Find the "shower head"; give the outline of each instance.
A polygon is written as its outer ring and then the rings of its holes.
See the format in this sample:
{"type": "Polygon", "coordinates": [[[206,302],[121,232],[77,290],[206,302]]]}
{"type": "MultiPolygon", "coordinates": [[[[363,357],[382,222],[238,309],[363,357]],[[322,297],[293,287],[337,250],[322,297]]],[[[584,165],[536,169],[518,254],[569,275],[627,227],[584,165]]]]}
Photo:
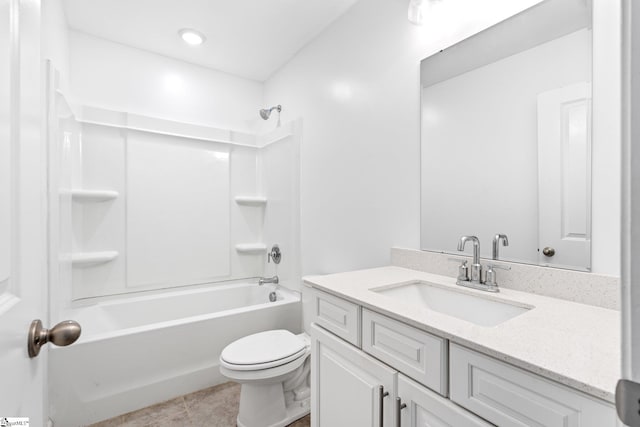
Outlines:
{"type": "Polygon", "coordinates": [[[281,105],[277,105],[268,109],[261,109],[259,113],[262,118],[262,119],[267,120],[269,119],[270,115],[273,110],[277,110],[278,113],[280,113],[282,109],[281,105]]]}

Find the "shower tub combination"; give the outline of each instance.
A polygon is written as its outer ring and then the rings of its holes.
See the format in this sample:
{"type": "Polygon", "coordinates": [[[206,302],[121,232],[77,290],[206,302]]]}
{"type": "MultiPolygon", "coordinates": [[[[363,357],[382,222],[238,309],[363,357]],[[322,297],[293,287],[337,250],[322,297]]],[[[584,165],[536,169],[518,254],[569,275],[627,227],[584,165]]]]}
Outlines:
{"type": "Polygon", "coordinates": [[[51,417],[55,425],[69,427],[85,425],[141,408],[226,381],[219,373],[219,355],[226,345],[243,336],[270,329],[286,329],[299,334],[302,325],[300,294],[286,289],[277,289],[277,301],[270,302],[269,294],[274,288],[253,283],[233,283],[204,288],[175,291],[110,301],[73,309],[64,316],[79,321],[83,328],[81,338],[73,346],[49,348],[51,417]]]}

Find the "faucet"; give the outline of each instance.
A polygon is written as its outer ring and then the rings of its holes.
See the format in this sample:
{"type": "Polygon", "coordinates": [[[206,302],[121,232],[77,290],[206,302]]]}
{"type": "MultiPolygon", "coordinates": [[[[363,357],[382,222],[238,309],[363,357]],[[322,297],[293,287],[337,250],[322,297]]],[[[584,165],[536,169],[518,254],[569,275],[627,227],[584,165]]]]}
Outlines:
{"type": "Polygon", "coordinates": [[[504,247],[509,246],[509,243],[507,235],[503,234],[496,234],[493,239],[492,248],[492,259],[494,260],[498,260],[499,258],[499,246],[501,240],[502,242],[504,247]]]}
{"type": "Polygon", "coordinates": [[[271,283],[275,284],[279,284],[279,279],[277,275],[276,275],[271,278],[266,278],[264,277],[260,278],[258,283],[260,287],[261,286],[265,284],[269,284],[271,283]]]}
{"type": "MultiPolygon", "coordinates": [[[[496,274],[495,269],[499,269],[510,270],[511,267],[499,265],[488,265],[484,280],[482,276],[482,266],[480,263],[480,246],[479,239],[475,236],[462,236],[458,243],[458,251],[463,251],[467,241],[473,242],[473,262],[471,266],[471,274],[469,278],[468,271],[467,260],[463,261],[462,265],[460,265],[456,284],[475,289],[491,292],[499,292],[499,288],[496,279],[496,274]]],[[[508,245],[508,241],[506,235],[497,235],[494,239],[494,257],[497,256],[497,246],[501,239],[504,243],[504,247],[508,245]]]]}
{"type": "Polygon", "coordinates": [[[473,244],[473,262],[471,266],[471,273],[469,281],[474,284],[482,284],[482,267],[480,263],[480,244],[479,239],[475,236],[463,236],[459,239],[457,250],[460,251],[464,251],[465,246],[466,242],[471,241],[473,244]]]}

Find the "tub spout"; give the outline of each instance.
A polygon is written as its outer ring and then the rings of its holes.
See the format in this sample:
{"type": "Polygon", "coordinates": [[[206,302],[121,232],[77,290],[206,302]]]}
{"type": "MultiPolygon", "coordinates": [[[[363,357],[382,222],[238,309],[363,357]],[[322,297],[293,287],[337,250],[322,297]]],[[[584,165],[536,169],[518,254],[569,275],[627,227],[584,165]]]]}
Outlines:
{"type": "Polygon", "coordinates": [[[276,275],[271,278],[266,278],[264,277],[259,279],[259,280],[258,284],[261,286],[265,284],[271,284],[269,283],[277,284],[279,283],[279,279],[277,275],[276,275]]]}

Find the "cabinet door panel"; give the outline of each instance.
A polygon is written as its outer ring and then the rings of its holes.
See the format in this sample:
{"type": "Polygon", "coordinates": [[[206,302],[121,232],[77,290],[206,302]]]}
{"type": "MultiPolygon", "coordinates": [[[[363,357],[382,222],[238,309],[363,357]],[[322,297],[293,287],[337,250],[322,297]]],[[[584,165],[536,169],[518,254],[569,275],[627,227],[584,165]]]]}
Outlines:
{"type": "Polygon", "coordinates": [[[395,398],[396,380],[396,372],[312,323],[311,331],[312,343],[312,427],[336,427],[340,426],[359,427],[378,427],[391,426],[393,418],[393,402],[395,398]],[[384,423],[380,422],[380,408],[379,403],[382,399],[384,423]],[[389,395],[381,399],[380,385],[389,395]]]}
{"type": "Polygon", "coordinates": [[[413,381],[401,374],[398,374],[398,395],[407,406],[402,411],[402,420],[401,427],[490,427],[492,425],[452,403],[450,400],[444,398],[413,381]]]}

